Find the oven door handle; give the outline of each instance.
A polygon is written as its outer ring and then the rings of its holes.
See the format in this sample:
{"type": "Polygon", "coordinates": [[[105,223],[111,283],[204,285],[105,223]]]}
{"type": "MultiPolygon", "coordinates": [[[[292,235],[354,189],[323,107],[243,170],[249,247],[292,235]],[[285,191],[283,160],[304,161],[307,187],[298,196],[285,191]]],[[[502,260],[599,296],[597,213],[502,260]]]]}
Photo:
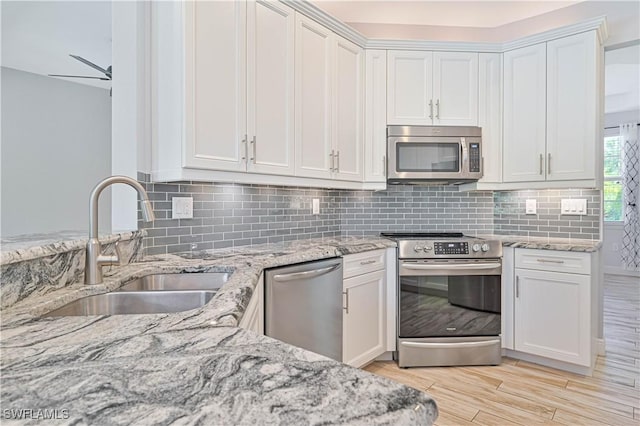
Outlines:
{"type": "Polygon", "coordinates": [[[401,345],[409,347],[420,348],[443,348],[441,349],[452,348],[450,349],[465,347],[483,347],[496,345],[502,342],[499,340],[486,340],[488,341],[466,342],[447,343],[429,342],[411,342],[405,341],[401,342],[401,345]]]}
{"type": "Polygon", "coordinates": [[[495,262],[490,263],[472,264],[420,264],[402,263],[400,267],[410,270],[439,270],[455,268],[457,270],[478,270],[493,269],[501,267],[501,263],[495,262]]]}

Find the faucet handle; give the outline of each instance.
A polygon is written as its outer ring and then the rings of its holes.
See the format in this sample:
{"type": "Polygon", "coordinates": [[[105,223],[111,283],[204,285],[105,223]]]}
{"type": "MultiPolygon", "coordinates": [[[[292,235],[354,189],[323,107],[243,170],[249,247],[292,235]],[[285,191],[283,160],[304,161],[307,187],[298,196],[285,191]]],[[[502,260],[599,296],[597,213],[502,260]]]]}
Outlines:
{"type": "Polygon", "coordinates": [[[121,266],[126,264],[122,250],[119,245],[119,242],[116,242],[114,248],[115,254],[110,255],[100,254],[97,259],[98,265],[103,266],[110,266],[114,265],[121,266]]]}

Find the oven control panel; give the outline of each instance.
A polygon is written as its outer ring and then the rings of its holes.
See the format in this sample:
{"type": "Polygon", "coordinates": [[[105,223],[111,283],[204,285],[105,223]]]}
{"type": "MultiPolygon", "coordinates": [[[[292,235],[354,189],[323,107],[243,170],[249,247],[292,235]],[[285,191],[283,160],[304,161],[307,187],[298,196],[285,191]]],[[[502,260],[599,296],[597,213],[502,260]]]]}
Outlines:
{"type": "Polygon", "coordinates": [[[434,255],[444,255],[465,254],[469,254],[469,247],[467,242],[434,242],[434,255]]]}

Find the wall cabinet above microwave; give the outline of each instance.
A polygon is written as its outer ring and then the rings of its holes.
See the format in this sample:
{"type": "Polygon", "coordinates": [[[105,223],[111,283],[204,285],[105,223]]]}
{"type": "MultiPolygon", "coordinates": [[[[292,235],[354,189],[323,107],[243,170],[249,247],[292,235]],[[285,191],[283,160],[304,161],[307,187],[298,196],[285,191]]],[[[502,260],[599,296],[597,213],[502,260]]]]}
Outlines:
{"type": "Polygon", "coordinates": [[[387,97],[387,125],[444,125],[477,126],[478,122],[478,53],[468,52],[392,51],[388,52],[387,97]]]}

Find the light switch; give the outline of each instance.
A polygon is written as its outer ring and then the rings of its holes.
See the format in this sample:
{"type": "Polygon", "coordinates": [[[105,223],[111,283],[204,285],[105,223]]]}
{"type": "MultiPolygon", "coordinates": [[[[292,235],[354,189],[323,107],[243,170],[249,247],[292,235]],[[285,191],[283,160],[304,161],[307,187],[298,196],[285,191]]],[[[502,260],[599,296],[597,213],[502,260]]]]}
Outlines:
{"type": "Polygon", "coordinates": [[[172,219],[186,219],[193,218],[193,197],[172,197],[172,219]]]}
{"type": "Polygon", "coordinates": [[[561,199],[561,215],[587,215],[587,199],[561,199]]]}
{"type": "Polygon", "coordinates": [[[319,199],[315,198],[313,199],[312,200],[312,214],[316,215],[319,214],[320,214],[320,206],[319,199]]]}
{"type": "Polygon", "coordinates": [[[537,212],[537,204],[536,199],[528,199],[527,198],[525,207],[526,213],[527,214],[536,214],[537,212]]]}

